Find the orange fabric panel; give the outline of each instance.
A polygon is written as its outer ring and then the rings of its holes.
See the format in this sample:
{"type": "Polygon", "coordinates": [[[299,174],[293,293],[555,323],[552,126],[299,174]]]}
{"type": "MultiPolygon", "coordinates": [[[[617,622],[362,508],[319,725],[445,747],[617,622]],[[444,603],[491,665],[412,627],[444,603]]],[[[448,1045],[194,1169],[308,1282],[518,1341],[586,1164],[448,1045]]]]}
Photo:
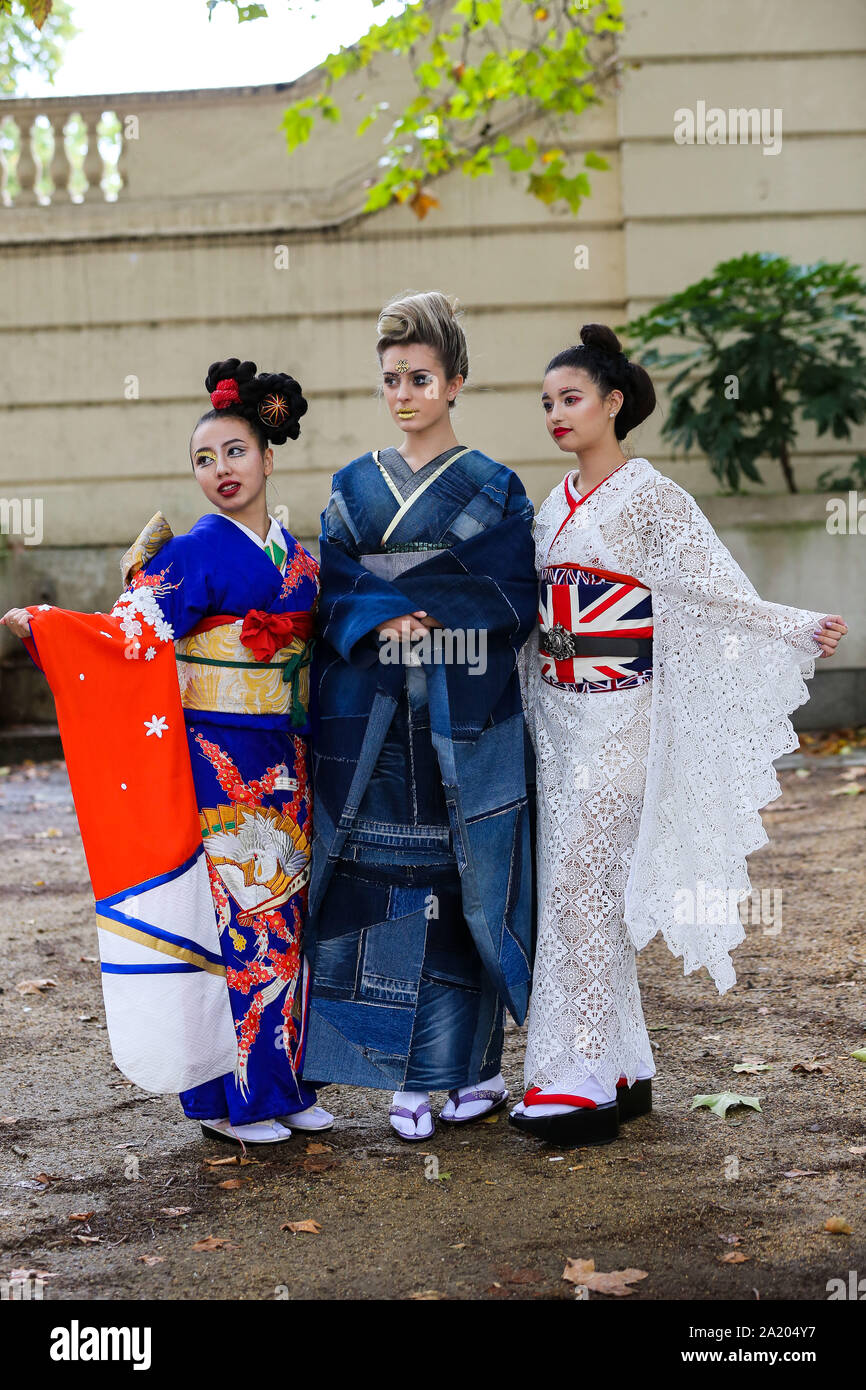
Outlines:
{"type": "Polygon", "coordinates": [[[128,643],[117,618],[52,608],[46,611],[31,607],[32,639],[25,644],[37,665],[44,671],[55,699],[60,733],[94,893],[98,900],[175,869],[201,846],[201,834],[172,642],[154,641],[151,661],[143,656],[149,645],[143,639],[138,658],[127,658],[128,643]]]}

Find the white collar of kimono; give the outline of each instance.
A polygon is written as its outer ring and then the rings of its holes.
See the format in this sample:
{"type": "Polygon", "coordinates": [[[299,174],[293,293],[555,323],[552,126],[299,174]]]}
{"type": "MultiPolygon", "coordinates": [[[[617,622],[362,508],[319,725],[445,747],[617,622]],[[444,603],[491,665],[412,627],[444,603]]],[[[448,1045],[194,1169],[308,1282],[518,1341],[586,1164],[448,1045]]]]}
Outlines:
{"type": "Polygon", "coordinates": [[[284,553],[286,549],[286,544],[280,524],[276,519],[269,515],[270,527],[267,535],[264,540],[253,530],[232,516],[226,517],[251,539],[263,551],[269,543],[274,542],[284,553]]]}

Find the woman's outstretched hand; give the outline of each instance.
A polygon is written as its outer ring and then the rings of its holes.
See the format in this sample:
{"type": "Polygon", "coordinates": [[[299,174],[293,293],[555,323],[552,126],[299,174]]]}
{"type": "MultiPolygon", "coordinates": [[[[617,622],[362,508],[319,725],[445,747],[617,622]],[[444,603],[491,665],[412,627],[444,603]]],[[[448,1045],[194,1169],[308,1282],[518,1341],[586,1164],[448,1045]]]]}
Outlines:
{"type": "Polygon", "coordinates": [[[813,634],[822,650],[821,657],[828,658],[833,655],[841,638],[848,632],[848,628],[843,619],[840,615],[830,615],[823,620],[821,630],[813,634]]]}
{"type": "Polygon", "coordinates": [[[0,625],[5,625],[17,637],[23,640],[31,635],[31,615],[26,609],[18,608],[12,608],[0,620],[0,625]]]}

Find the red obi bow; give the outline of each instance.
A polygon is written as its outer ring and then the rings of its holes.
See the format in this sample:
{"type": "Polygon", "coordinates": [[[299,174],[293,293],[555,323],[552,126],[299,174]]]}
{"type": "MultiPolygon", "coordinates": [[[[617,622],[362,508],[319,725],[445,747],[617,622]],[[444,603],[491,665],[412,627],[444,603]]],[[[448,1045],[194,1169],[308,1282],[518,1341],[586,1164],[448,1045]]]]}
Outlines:
{"type": "Polygon", "coordinates": [[[270,662],[277,650],[288,645],[297,638],[305,642],[309,640],[313,631],[313,614],[309,611],[298,611],[275,614],[258,610],[251,610],[245,615],[239,641],[250,650],[258,662],[270,662]]]}

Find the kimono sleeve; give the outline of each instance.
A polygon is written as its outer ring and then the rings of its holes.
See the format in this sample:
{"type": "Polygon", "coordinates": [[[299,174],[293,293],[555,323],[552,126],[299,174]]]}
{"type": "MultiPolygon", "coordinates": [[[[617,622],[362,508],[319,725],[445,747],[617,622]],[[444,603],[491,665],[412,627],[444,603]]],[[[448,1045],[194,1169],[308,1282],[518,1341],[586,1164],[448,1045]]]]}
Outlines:
{"type": "Polygon", "coordinates": [[[414,611],[411,601],[393,585],[360,565],[357,543],[333,494],[321,518],[319,624],[321,635],[348,663],[367,668],[378,661],[379,649],[378,624],[414,611]]]}
{"type": "Polygon", "coordinates": [[[759,810],[781,793],[774,762],[799,744],[788,716],[809,698],[806,683],[820,649],[811,635],[822,615],[763,601],[691,497],[672,481],[655,474],[600,529],[610,566],[645,581],[652,593],[653,625],[652,709],[644,796],[639,830],[625,891],[625,922],[637,951],[659,930],[673,953],[683,958],[685,974],[705,966],[722,994],[736,981],[730,953],[745,936],[737,905],[751,892],[746,858],[768,841],[759,810]]]}
{"type": "Polygon", "coordinates": [[[807,671],[821,650],[812,635],[826,615],[763,600],[692,497],[671,480],[661,477],[652,489],[636,496],[639,512],[643,514],[641,529],[643,568],[653,592],[662,591],[667,607],[675,610],[686,634],[709,626],[722,634],[729,657],[736,659],[742,646],[759,647],[782,642],[796,655],[802,668],[807,671]]]}
{"type": "Polygon", "coordinates": [[[524,520],[531,528],[534,518],[534,507],[520,479],[516,474],[512,474],[505,513],[509,517],[514,516],[524,520]]]}
{"type": "MultiPolygon", "coordinates": [[[[206,549],[187,535],[172,539],[136,572],[112,611],[115,617],[129,607],[130,596],[135,599],[135,608],[146,600],[148,617],[162,641],[178,640],[191,631],[203,617],[216,612],[211,576],[212,562],[207,555],[206,549]]],[[[124,630],[134,645],[141,635],[140,624],[135,616],[127,614],[124,630]]]]}

